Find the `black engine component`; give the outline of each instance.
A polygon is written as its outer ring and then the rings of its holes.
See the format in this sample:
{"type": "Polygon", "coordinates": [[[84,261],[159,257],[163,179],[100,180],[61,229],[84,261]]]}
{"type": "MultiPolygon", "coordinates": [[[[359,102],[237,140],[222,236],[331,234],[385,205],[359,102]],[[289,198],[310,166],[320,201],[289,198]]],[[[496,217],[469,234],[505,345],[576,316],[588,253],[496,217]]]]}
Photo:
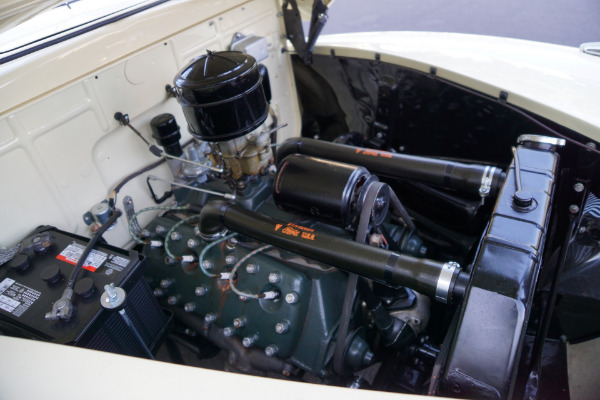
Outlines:
{"type": "Polygon", "coordinates": [[[222,231],[224,226],[233,231],[313,259],[391,286],[406,286],[426,295],[434,297],[440,301],[449,303],[455,300],[455,283],[459,282],[458,276],[460,268],[455,262],[444,263],[426,259],[421,259],[362,244],[291,223],[285,223],[219,200],[213,200],[203,207],[200,216],[200,233],[208,237],[222,231]]]}
{"type": "Polygon", "coordinates": [[[76,307],[73,318],[66,320],[47,320],[45,316],[52,302],[59,299],[67,284],[67,280],[87,243],[84,238],[45,226],[32,233],[33,240],[43,236],[49,237],[45,253],[30,251],[16,259],[27,257],[29,261],[28,269],[5,268],[0,271],[0,327],[2,331],[11,335],[140,357],[147,357],[147,349],[155,349],[170,319],[159,306],[143,276],[144,257],[133,251],[127,252],[106,244],[97,245],[86,259],[82,278],[75,284],[74,291],[76,295],[73,302],[76,307]],[[107,310],[100,304],[103,287],[112,283],[126,291],[127,296],[123,307],[116,310],[107,310]],[[118,312],[123,308],[134,329],[129,328],[128,323],[118,312]],[[139,343],[140,336],[145,345],[139,343]]]}
{"type": "Polygon", "coordinates": [[[274,182],[273,195],[274,200],[280,209],[293,212],[303,213],[327,222],[344,227],[348,227],[357,223],[356,216],[360,214],[359,201],[363,189],[367,186],[368,182],[377,181],[377,177],[371,175],[365,168],[317,158],[299,155],[290,155],[281,161],[277,175],[274,182]]]}
{"type": "Polygon", "coordinates": [[[164,113],[153,118],[150,123],[153,138],[157,141],[158,144],[162,146],[167,154],[179,157],[183,154],[183,151],[180,142],[181,136],[179,127],[173,115],[168,113],[164,113]]]}
{"type": "Polygon", "coordinates": [[[407,179],[462,190],[485,197],[495,195],[501,186],[504,179],[504,174],[500,169],[490,166],[474,164],[467,164],[416,156],[400,154],[363,148],[305,138],[294,138],[286,140],[278,149],[276,156],[278,166],[287,155],[296,153],[364,166],[372,173],[396,178],[407,179]]]}
{"type": "Polygon", "coordinates": [[[465,296],[456,334],[453,340],[443,378],[443,394],[461,397],[499,399],[511,398],[527,325],[535,292],[535,287],[542,260],[543,249],[548,228],[559,156],[554,152],[519,146],[515,153],[515,158],[499,197],[473,269],[471,281],[465,296]],[[515,194],[525,190],[532,196],[532,205],[525,209],[515,201],[515,194]]]}
{"type": "Polygon", "coordinates": [[[259,127],[266,120],[268,113],[268,106],[262,82],[262,77],[256,60],[248,54],[233,51],[215,52],[208,51],[206,55],[200,56],[187,65],[176,76],[174,82],[178,102],[182,107],[191,134],[204,141],[215,142],[228,140],[243,136],[259,127]]]}

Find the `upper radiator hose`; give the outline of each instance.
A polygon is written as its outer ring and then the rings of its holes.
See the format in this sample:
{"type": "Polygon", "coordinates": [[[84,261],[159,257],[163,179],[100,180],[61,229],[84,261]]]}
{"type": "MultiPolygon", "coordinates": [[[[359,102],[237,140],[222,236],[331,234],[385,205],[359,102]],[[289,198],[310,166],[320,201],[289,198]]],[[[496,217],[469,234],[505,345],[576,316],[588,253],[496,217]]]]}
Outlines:
{"type": "Polygon", "coordinates": [[[414,180],[473,193],[484,197],[496,195],[504,180],[505,174],[501,169],[488,165],[470,164],[441,160],[433,158],[400,154],[351,146],[307,138],[289,138],[278,147],[276,154],[276,166],[288,155],[297,153],[366,167],[372,174],[397,178],[414,180]]]}
{"type": "Polygon", "coordinates": [[[317,232],[313,229],[286,222],[279,221],[221,200],[212,200],[203,207],[200,216],[200,230],[202,235],[209,237],[221,232],[225,226],[228,229],[272,245],[361,276],[393,286],[405,286],[423,294],[433,297],[442,302],[447,303],[454,301],[460,296],[454,296],[454,286],[461,268],[454,262],[443,263],[427,259],[416,258],[348,240],[333,235],[317,232]]]}

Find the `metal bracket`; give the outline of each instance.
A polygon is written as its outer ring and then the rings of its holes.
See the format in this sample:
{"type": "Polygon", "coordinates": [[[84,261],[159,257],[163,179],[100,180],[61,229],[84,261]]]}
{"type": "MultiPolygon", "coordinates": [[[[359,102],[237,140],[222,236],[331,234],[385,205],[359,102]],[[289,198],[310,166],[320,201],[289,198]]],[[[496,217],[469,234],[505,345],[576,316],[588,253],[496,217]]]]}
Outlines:
{"type": "Polygon", "coordinates": [[[312,64],[312,51],[319,35],[328,19],[327,12],[328,7],[324,4],[323,0],[314,0],[312,9],[312,13],[308,35],[308,40],[305,39],[300,12],[296,0],[285,0],[282,6],[282,10],[287,37],[293,44],[294,48],[305,64],[312,64]]]}

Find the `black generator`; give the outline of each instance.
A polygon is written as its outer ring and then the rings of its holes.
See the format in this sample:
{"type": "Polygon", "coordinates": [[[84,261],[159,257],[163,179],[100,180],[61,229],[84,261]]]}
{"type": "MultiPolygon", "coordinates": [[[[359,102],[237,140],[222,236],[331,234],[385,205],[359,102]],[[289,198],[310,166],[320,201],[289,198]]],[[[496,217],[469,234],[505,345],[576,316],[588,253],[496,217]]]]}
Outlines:
{"type": "Polygon", "coordinates": [[[89,240],[85,238],[50,227],[40,227],[20,242],[20,253],[0,267],[0,330],[3,334],[140,357],[151,357],[161,339],[171,317],[160,307],[143,276],[145,257],[134,251],[128,251],[106,244],[96,244],[87,257],[73,289],[72,300],[72,315],[67,319],[49,318],[53,305],[61,299],[69,278],[89,240]],[[119,308],[102,306],[101,301],[107,301],[107,292],[114,297],[120,294],[119,308]]]}

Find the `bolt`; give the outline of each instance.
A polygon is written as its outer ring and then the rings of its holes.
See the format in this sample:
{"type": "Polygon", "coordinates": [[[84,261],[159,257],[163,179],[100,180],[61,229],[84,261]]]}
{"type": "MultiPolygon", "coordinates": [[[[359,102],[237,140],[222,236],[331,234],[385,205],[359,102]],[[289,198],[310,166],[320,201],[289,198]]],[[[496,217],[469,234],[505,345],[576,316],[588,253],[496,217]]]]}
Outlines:
{"type": "Polygon", "coordinates": [[[253,337],[244,337],[242,341],[242,345],[247,348],[251,347],[255,342],[257,340],[253,337]]]}
{"type": "Polygon", "coordinates": [[[164,260],[165,264],[170,265],[174,264],[176,261],[175,259],[169,256],[166,256],[164,260]]]}
{"type": "Polygon", "coordinates": [[[115,284],[113,283],[108,284],[110,285],[105,285],[104,288],[111,302],[113,302],[117,300],[118,298],[118,294],[115,289],[115,284]]]}
{"type": "Polygon", "coordinates": [[[223,332],[224,336],[229,337],[233,336],[235,332],[235,329],[232,327],[225,327],[223,330],[223,332]]]}
{"type": "Polygon", "coordinates": [[[196,287],[194,292],[196,296],[204,296],[208,293],[208,289],[206,287],[202,286],[200,287],[196,287]]]}
{"type": "Polygon", "coordinates": [[[170,305],[175,305],[177,304],[179,299],[178,296],[169,296],[167,299],[167,303],[170,305]]]}
{"type": "Polygon", "coordinates": [[[194,248],[198,246],[200,243],[197,239],[191,238],[187,241],[187,246],[190,248],[194,248]]]}
{"type": "Polygon", "coordinates": [[[289,328],[289,324],[287,321],[284,321],[280,322],[275,325],[275,329],[276,333],[281,334],[288,332],[289,328]]]}
{"type": "Polygon", "coordinates": [[[278,348],[276,345],[272,344],[272,345],[267,346],[264,351],[265,351],[265,354],[269,357],[276,355],[279,349],[278,348]]]}
{"type": "Polygon", "coordinates": [[[584,187],[583,183],[579,182],[574,185],[574,188],[575,192],[579,193],[583,191],[585,187],[584,187]]]}
{"type": "Polygon", "coordinates": [[[168,288],[172,285],[173,281],[169,279],[162,279],[160,282],[160,287],[164,289],[168,288]]]}
{"type": "Polygon", "coordinates": [[[214,25],[214,21],[209,21],[209,26],[213,26],[214,25]]]}
{"type": "Polygon", "coordinates": [[[191,302],[184,304],[184,311],[187,312],[191,312],[195,311],[196,307],[197,306],[193,303],[191,302]]]}
{"type": "Polygon", "coordinates": [[[191,329],[187,328],[186,328],[184,332],[187,335],[192,337],[196,336],[197,332],[191,329]]]}
{"type": "Polygon", "coordinates": [[[253,274],[257,272],[258,272],[259,268],[257,264],[248,264],[246,267],[246,272],[249,274],[253,274]]]}
{"type": "Polygon", "coordinates": [[[204,270],[210,270],[214,267],[213,266],[212,262],[208,260],[204,260],[202,263],[202,266],[204,270]]]}
{"type": "Polygon", "coordinates": [[[245,326],[246,324],[246,318],[244,317],[238,317],[233,320],[233,326],[236,328],[241,328],[245,326]]]}
{"type": "Polygon", "coordinates": [[[278,272],[273,272],[268,275],[268,281],[273,284],[276,284],[280,282],[281,280],[281,274],[278,272]]]}
{"type": "Polygon", "coordinates": [[[579,207],[577,205],[573,204],[569,206],[569,212],[573,214],[577,214],[579,211],[579,207]]]}
{"type": "Polygon", "coordinates": [[[162,234],[166,232],[166,228],[164,226],[158,225],[155,228],[155,232],[158,234],[162,234]]]}
{"type": "Polygon", "coordinates": [[[588,142],[590,143],[585,144],[589,147],[593,149],[596,149],[596,144],[592,142],[588,142]]]}
{"type": "Polygon", "coordinates": [[[237,260],[236,256],[232,254],[233,255],[228,255],[225,257],[225,261],[226,265],[233,265],[235,264],[237,260]]]}
{"type": "Polygon", "coordinates": [[[237,239],[235,237],[231,237],[233,238],[228,239],[226,243],[226,249],[229,250],[234,250],[238,244],[239,243],[237,239]]]}
{"type": "Polygon", "coordinates": [[[155,288],[157,289],[154,289],[153,293],[155,297],[162,297],[164,295],[164,291],[160,288],[155,288]]]}
{"type": "Polygon", "coordinates": [[[295,292],[291,292],[285,295],[285,301],[289,304],[294,304],[298,302],[299,297],[297,293],[295,292]]]}
{"type": "Polygon", "coordinates": [[[175,231],[171,233],[170,238],[172,241],[176,241],[180,240],[182,236],[179,232],[175,231]]]}
{"type": "Polygon", "coordinates": [[[210,323],[214,322],[217,318],[217,315],[213,313],[209,313],[205,315],[204,320],[206,323],[210,323]]]}

